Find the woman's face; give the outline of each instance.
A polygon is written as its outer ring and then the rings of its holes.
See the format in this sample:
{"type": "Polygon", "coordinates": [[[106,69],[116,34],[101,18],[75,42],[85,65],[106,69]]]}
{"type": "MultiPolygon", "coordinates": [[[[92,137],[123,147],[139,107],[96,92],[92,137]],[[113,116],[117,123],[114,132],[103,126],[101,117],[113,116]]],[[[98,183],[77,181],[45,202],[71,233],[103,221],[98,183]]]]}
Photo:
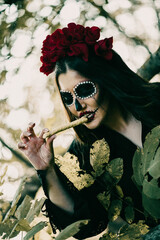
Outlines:
{"type": "Polygon", "coordinates": [[[69,110],[77,119],[89,113],[90,114],[91,112],[91,118],[88,122],[84,124],[87,128],[91,129],[95,129],[96,128],[102,124],[105,118],[108,107],[108,102],[107,100],[103,103],[100,105],[98,105],[98,101],[99,91],[98,86],[91,82],[90,80],[83,77],[75,71],[73,70],[68,70],[67,72],[59,75],[59,80],[58,78],[60,88],[60,92],[63,99],[66,104],[66,106],[69,110]]]}

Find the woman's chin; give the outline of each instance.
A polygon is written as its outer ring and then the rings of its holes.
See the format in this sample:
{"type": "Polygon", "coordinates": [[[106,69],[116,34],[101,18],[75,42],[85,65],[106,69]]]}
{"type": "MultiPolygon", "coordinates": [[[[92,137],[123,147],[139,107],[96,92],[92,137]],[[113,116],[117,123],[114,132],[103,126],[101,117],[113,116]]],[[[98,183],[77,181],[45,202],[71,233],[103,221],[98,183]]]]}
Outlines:
{"type": "Polygon", "coordinates": [[[97,119],[94,119],[91,121],[83,124],[89,129],[95,129],[99,127],[100,123],[95,120],[97,119]]]}

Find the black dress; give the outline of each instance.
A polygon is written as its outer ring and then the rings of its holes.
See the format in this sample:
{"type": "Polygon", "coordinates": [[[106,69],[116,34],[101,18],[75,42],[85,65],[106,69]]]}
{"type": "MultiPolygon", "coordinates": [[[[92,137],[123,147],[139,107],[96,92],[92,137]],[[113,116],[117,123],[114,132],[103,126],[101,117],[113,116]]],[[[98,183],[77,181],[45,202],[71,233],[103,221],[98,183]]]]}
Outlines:
{"type": "MultiPolygon", "coordinates": [[[[96,235],[103,231],[106,227],[108,223],[108,214],[97,198],[97,194],[104,191],[104,187],[96,180],[93,185],[87,188],[84,188],[79,192],[68,179],[59,171],[58,167],[56,167],[56,170],[63,183],[73,197],[75,203],[74,208],[74,214],[72,215],[61,209],[55,205],[49,200],[46,186],[45,177],[45,171],[37,171],[41,181],[45,193],[47,197],[46,203],[45,204],[49,219],[53,229],[53,232],[57,227],[59,230],[63,229],[70,224],[76,221],[84,219],[90,219],[89,224],[82,227],[79,233],[74,236],[75,238],[82,239],[96,235]]],[[[132,165],[132,159],[134,154],[137,147],[128,139],[117,132],[108,128],[105,128],[105,132],[102,127],[100,134],[101,138],[105,138],[110,148],[110,160],[119,157],[123,159],[123,175],[119,183],[118,183],[121,187],[125,196],[130,196],[133,200],[135,211],[135,221],[144,219],[141,195],[135,184],[133,182],[131,178],[133,174],[132,165]]],[[[80,167],[88,172],[92,170],[89,160],[89,147],[84,147],[82,148],[78,141],[74,140],[71,145],[68,151],[73,154],[77,156],[80,164],[80,167]]],[[[146,134],[151,130],[142,124],[142,142],[144,142],[146,134]]],[[[122,209],[121,217],[123,218],[124,213],[122,209]]],[[[123,202],[123,206],[127,203],[123,202]]]]}

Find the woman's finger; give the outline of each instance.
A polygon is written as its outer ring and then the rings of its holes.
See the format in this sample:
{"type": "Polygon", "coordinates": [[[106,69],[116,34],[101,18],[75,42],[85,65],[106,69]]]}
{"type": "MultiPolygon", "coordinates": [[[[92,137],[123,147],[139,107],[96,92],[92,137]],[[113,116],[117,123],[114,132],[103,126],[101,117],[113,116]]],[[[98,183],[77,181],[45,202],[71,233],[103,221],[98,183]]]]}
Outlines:
{"type": "Polygon", "coordinates": [[[47,148],[52,149],[52,145],[53,141],[56,137],[55,133],[54,135],[50,136],[47,140],[46,143],[46,147],[49,147],[47,148]]]}
{"type": "Polygon", "coordinates": [[[36,123],[30,122],[28,125],[27,132],[31,133],[30,137],[35,137],[36,136],[33,128],[34,128],[35,124],[36,123]]]}
{"type": "Polygon", "coordinates": [[[24,142],[19,142],[18,144],[18,148],[22,150],[27,149],[27,144],[23,143],[24,142]]]}
{"type": "Polygon", "coordinates": [[[30,132],[26,131],[24,131],[24,133],[23,131],[20,137],[20,139],[24,142],[22,143],[27,143],[29,140],[29,136],[30,138],[32,134],[30,132]]]}
{"type": "Polygon", "coordinates": [[[43,135],[48,132],[49,132],[49,129],[45,128],[41,131],[41,132],[39,136],[39,138],[42,138],[43,140],[43,135]]]}

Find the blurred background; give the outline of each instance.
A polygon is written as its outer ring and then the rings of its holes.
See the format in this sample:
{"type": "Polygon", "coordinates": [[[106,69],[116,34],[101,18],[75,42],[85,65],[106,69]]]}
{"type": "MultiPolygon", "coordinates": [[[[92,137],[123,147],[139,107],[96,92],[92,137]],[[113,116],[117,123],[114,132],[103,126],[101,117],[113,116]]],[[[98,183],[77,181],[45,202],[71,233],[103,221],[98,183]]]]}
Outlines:
{"type": "MultiPolygon", "coordinates": [[[[131,69],[136,72],[152,55],[159,48],[160,38],[160,0],[155,0],[65,0],[0,0],[0,176],[4,173],[6,165],[8,167],[5,176],[5,181],[0,190],[3,194],[0,200],[0,209],[5,201],[11,201],[22,177],[25,175],[29,176],[23,195],[29,194],[33,199],[40,185],[36,173],[28,161],[19,151],[17,147],[21,132],[25,130],[29,122],[36,122],[35,132],[39,133],[42,128],[47,127],[51,129],[65,122],[65,115],[58,95],[54,83],[54,73],[47,77],[38,71],[41,65],[40,60],[42,42],[48,34],[52,33],[55,29],[65,27],[69,22],[73,22],[81,24],[85,26],[97,26],[101,28],[101,38],[113,36],[114,40],[113,49],[118,52],[131,69]]],[[[71,129],[57,137],[54,144],[56,150],[56,154],[62,154],[74,138],[74,134],[71,129]]],[[[152,74],[152,81],[160,81],[160,74],[152,74]]]]}

